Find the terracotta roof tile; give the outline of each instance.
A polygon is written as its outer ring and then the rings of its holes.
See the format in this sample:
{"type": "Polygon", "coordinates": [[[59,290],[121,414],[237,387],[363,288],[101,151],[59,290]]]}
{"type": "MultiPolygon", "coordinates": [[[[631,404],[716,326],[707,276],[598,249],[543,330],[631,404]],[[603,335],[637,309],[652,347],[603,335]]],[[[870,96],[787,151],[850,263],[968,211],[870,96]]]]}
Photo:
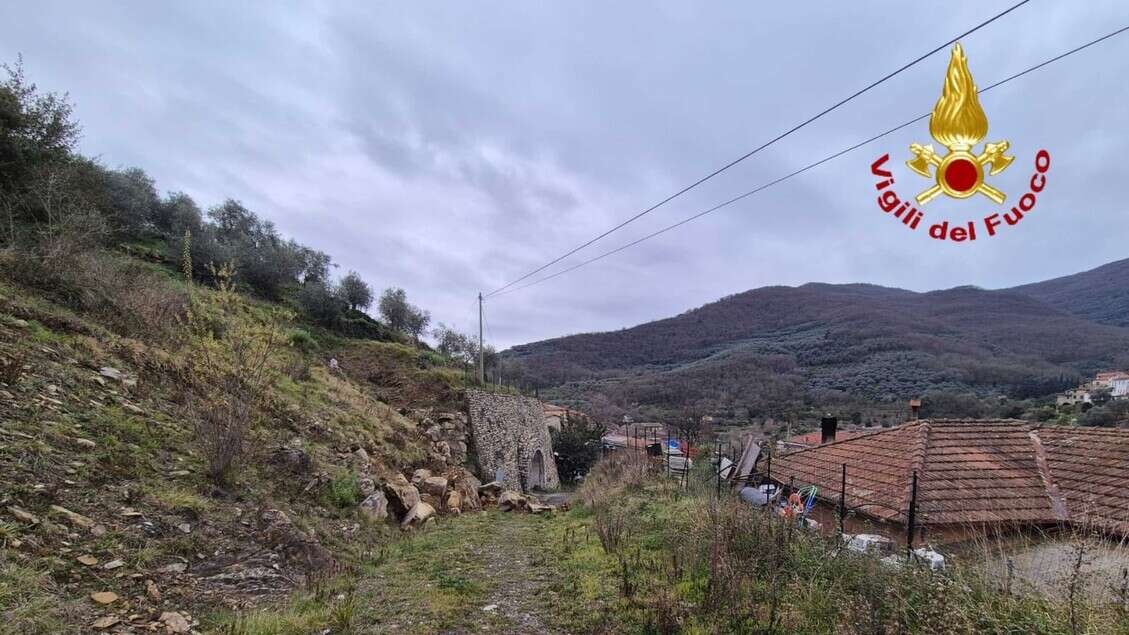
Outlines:
{"type": "Polygon", "coordinates": [[[787,454],[773,459],[771,477],[782,483],[818,486],[821,498],[838,503],[842,464],[847,464],[846,506],[877,518],[906,521],[913,472],[918,474],[918,523],[925,524],[980,522],[1030,522],[1034,523],[1087,522],[1108,530],[1129,534],[1129,430],[1036,426],[1017,420],[924,420],[787,454]]]}

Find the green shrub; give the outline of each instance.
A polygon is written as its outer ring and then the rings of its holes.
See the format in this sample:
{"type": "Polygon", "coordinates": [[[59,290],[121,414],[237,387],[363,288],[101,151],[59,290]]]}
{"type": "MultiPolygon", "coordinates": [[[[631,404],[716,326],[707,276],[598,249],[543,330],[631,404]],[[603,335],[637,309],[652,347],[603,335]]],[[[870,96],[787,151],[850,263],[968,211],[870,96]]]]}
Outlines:
{"type": "Polygon", "coordinates": [[[330,483],[330,496],[334,505],[343,509],[354,507],[359,504],[362,497],[357,476],[355,472],[349,471],[343,475],[333,479],[330,483]]]}

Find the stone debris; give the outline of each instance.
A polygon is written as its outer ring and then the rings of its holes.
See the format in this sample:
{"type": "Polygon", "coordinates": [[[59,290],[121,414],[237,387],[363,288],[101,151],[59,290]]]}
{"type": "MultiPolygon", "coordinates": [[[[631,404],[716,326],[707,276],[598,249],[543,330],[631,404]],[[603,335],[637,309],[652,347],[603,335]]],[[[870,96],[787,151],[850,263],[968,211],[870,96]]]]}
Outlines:
{"type": "Polygon", "coordinates": [[[191,525],[188,523],[181,523],[177,525],[177,529],[181,532],[185,534],[191,533],[191,525]]]}
{"type": "Polygon", "coordinates": [[[105,605],[110,604],[118,600],[120,598],[116,593],[108,591],[96,592],[91,594],[90,597],[94,602],[105,605]]]}
{"type": "Polygon", "coordinates": [[[123,385],[129,387],[136,386],[137,380],[131,377],[118,369],[111,367],[101,367],[98,372],[100,376],[109,379],[120,382],[123,385]]]}
{"type": "Polygon", "coordinates": [[[416,504],[420,502],[419,490],[413,485],[401,474],[397,474],[394,478],[384,484],[383,490],[387,498],[389,512],[398,519],[402,519],[416,504]]]}
{"type": "Polygon", "coordinates": [[[51,505],[49,509],[53,512],[66,518],[68,522],[78,527],[88,529],[92,528],[96,525],[93,520],[87,517],[57,505],[51,505]]]}
{"type": "Polygon", "coordinates": [[[435,513],[435,509],[427,503],[421,501],[416,503],[405,515],[401,523],[401,528],[404,529],[422,525],[434,517],[435,513]]]}
{"type": "Polygon", "coordinates": [[[82,555],[77,558],[77,561],[82,564],[88,566],[93,566],[98,564],[98,559],[92,555],[86,554],[88,555],[82,555]]]}
{"type": "Polygon", "coordinates": [[[29,524],[37,524],[40,522],[38,517],[26,510],[20,507],[13,505],[11,505],[6,508],[16,519],[29,524]]]}
{"type": "Polygon", "coordinates": [[[97,446],[96,442],[92,440],[84,438],[76,438],[75,443],[80,447],[87,449],[92,449],[97,446]]]}
{"type": "Polygon", "coordinates": [[[161,599],[161,594],[157,585],[153,580],[146,580],[145,584],[147,597],[154,602],[159,602],[161,599]]]}
{"type": "Polygon", "coordinates": [[[161,567],[156,571],[163,573],[181,573],[187,570],[187,563],[181,562],[177,562],[161,567]]]}
{"type": "Polygon", "coordinates": [[[371,460],[369,455],[364,448],[357,448],[352,454],[352,463],[355,470],[361,473],[365,473],[369,472],[371,465],[371,460]]]}
{"type": "Polygon", "coordinates": [[[432,476],[423,480],[421,490],[436,497],[443,497],[447,491],[448,483],[448,479],[442,476],[432,476]]]}
{"type": "Polygon", "coordinates": [[[360,504],[359,508],[361,513],[368,518],[372,520],[383,520],[389,517],[387,496],[382,492],[373,492],[364,499],[360,504]]]}
{"type": "Polygon", "coordinates": [[[91,626],[96,629],[106,629],[112,627],[122,621],[121,618],[113,615],[98,618],[91,626]]]}
{"type": "Polygon", "coordinates": [[[180,612],[163,612],[158,620],[164,624],[168,633],[188,633],[191,627],[187,620],[180,612]]]}
{"type": "Polygon", "coordinates": [[[125,562],[119,559],[115,559],[105,564],[102,568],[106,570],[113,570],[125,566],[125,562]]]}
{"type": "Polygon", "coordinates": [[[528,512],[530,507],[529,500],[521,494],[513,491],[507,490],[502,493],[498,500],[498,507],[500,511],[507,512],[511,511],[524,512],[528,512]]]}
{"type": "Polygon", "coordinates": [[[412,475],[411,482],[415,486],[419,487],[424,481],[432,476],[432,472],[430,470],[423,468],[419,468],[414,471],[412,475]]]}

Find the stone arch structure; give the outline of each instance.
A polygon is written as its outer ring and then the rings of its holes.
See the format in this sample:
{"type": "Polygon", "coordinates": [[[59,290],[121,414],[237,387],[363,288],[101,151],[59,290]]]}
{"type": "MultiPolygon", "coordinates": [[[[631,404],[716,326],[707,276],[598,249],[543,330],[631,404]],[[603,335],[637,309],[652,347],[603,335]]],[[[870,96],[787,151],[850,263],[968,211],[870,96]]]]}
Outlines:
{"type": "Polygon", "coordinates": [[[527,489],[544,489],[546,478],[544,460],[544,456],[541,449],[536,449],[531,458],[527,472],[526,483],[527,489]]]}
{"type": "Polygon", "coordinates": [[[544,418],[543,405],[539,400],[510,394],[491,393],[483,391],[467,391],[468,415],[480,478],[489,481],[500,475],[504,488],[519,491],[528,491],[533,488],[556,489],[560,484],[551,444],[551,437],[544,418]]]}

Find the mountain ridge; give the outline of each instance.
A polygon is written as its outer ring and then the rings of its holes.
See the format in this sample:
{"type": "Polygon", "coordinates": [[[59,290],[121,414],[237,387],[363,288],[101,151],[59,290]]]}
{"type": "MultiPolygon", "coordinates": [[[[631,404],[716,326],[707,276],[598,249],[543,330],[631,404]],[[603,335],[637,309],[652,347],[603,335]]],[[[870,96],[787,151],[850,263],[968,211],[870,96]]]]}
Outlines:
{"type": "Polygon", "coordinates": [[[936,390],[1023,397],[1045,395],[1069,386],[1088,373],[1129,362],[1129,330],[1118,319],[1129,313],[1129,283],[1120,281],[1116,272],[1129,271],[1129,259],[1045,282],[1000,289],[985,289],[969,285],[919,292],[865,283],[774,285],[737,293],[669,317],[615,331],[578,334],[520,345],[502,352],[510,376],[582,405],[593,400],[619,402],[626,411],[634,403],[664,408],[710,410],[750,401],[768,403],[767,394],[797,402],[832,399],[896,400],[936,390]]]}

